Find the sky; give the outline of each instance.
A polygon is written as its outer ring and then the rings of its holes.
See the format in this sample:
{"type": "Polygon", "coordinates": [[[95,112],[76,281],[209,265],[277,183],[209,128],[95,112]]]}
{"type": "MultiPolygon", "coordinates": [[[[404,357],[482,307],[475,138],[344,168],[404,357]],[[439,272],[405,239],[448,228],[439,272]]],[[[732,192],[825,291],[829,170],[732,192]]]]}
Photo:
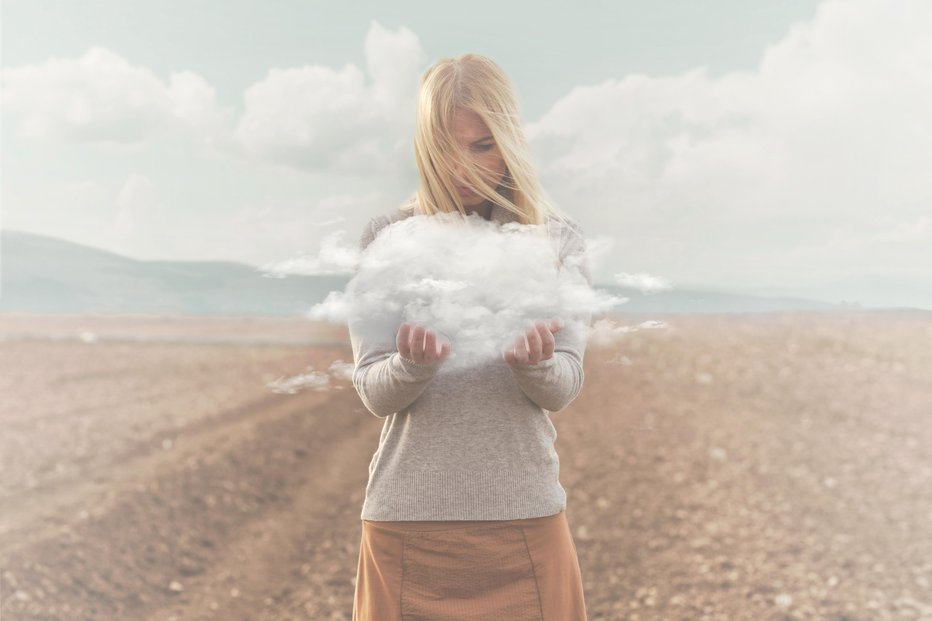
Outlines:
{"type": "Polygon", "coordinates": [[[449,4],[421,2],[85,1],[6,0],[0,3],[2,90],[0,121],[0,226],[49,235],[142,259],[229,260],[264,266],[336,244],[354,246],[369,218],[395,210],[417,187],[412,144],[418,78],[435,60],[467,52],[483,53],[501,65],[516,89],[523,124],[544,189],[586,231],[595,283],[627,283],[633,278],[659,279],[679,286],[773,295],[790,294],[836,302],[841,298],[879,306],[932,306],[932,120],[932,4],[923,0],[636,2],[480,2],[449,4]]]}

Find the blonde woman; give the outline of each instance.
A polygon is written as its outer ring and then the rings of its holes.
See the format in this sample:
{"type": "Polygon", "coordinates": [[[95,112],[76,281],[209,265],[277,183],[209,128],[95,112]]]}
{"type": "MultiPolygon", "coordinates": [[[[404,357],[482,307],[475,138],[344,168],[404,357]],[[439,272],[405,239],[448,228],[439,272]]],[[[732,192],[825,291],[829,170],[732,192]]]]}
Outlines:
{"type": "MultiPolygon", "coordinates": [[[[577,553],[566,516],[566,493],[559,481],[559,461],[554,445],[556,433],[548,413],[564,409],[579,393],[583,384],[583,359],[590,315],[568,321],[540,322],[504,348],[499,362],[444,375],[443,366],[453,346],[428,326],[404,322],[378,332],[350,320],[349,327],[355,362],[353,383],[368,411],[385,420],[378,447],[372,459],[361,516],[362,528],[353,615],[354,621],[448,620],[577,621],[587,618],[577,553]]],[[[515,94],[503,71],[490,59],[473,53],[439,60],[420,78],[414,146],[421,183],[411,201],[394,212],[371,219],[361,237],[362,250],[389,224],[414,215],[458,214],[492,221],[542,225],[555,247],[555,263],[563,269],[576,269],[591,283],[580,226],[549,203],[541,191],[518,116],[515,94]]]]}

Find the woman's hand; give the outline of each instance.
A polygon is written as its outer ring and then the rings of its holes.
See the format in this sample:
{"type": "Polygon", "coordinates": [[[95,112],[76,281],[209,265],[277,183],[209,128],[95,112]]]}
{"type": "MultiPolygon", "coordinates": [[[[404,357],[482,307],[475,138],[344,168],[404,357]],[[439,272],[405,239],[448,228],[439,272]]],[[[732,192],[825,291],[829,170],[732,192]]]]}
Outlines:
{"type": "Polygon", "coordinates": [[[437,336],[435,332],[418,325],[414,325],[403,322],[396,336],[396,347],[401,357],[417,364],[429,364],[445,360],[451,352],[451,344],[444,339],[438,350],[437,336]]]}
{"type": "Polygon", "coordinates": [[[534,327],[529,328],[511,344],[502,351],[502,356],[505,362],[512,365],[533,365],[545,360],[552,358],[555,347],[555,341],[553,334],[562,329],[563,325],[560,320],[553,320],[545,322],[539,320],[534,322],[534,327]]]}

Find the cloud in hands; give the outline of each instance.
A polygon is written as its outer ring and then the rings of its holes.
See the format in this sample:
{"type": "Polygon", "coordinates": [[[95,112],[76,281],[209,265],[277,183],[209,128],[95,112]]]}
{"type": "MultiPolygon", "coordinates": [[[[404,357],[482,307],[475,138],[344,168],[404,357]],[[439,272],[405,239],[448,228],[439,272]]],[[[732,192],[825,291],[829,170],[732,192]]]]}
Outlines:
{"type": "Polygon", "coordinates": [[[453,366],[470,366],[500,356],[502,348],[524,332],[533,320],[562,320],[565,329],[587,329],[591,314],[608,311],[616,300],[604,292],[594,290],[569,259],[561,270],[557,268],[558,233],[552,241],[545,235],[547,227],[508,223],[501,225],[473,216],[463,219],[457,215],[439,214],[429,217],[416,215],[386,226],[361,255],[357,271],[344,292],[334,293],[311,311],[310,317],[351,322],[380,331],[379,338],[394,340],[397,329],[403,321],[425,326],[452,344],[452,353],[446,364],[453,366]]]}

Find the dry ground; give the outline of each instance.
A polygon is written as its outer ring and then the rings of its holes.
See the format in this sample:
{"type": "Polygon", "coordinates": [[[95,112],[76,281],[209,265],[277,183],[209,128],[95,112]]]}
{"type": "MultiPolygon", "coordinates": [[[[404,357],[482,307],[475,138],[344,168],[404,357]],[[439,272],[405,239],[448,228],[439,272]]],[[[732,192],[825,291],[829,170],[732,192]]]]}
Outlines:
{"type": "MultiPolygon", "coordinates": [[[[932,312],[852,312],[823,314],[619,317],[626,326],[647,319],[667,321],[667,328],[632,332],[610,348],[589,344],[584,392],[567,410],[553,414],[570,522],[579,552],[590,620],[786,620],[932,619],[932,364],[932,312]]],[[[266,383],[352,357],[344,331],[303,321],[129,318],[0,316],[0,617],[4,620],[325,620],[350,619],[368,461],[376,448],[381,422],[364,409],[348,380],[335,379],[328,389],[277,395],[266,383]]]]}

